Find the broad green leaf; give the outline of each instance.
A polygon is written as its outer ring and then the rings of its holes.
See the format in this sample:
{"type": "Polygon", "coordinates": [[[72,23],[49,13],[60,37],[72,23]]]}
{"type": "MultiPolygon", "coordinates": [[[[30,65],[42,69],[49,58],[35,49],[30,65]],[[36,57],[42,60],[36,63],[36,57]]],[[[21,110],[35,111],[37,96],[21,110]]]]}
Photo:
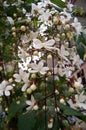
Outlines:
{"type": "Polygon", "coordinates": [[[86,121],[86,115],[85,115],[79,111],[69,107],[70,106],[68,106],[61,104],[59,102],[57,103],[61,110],[65,116],[75,116],[80,119],[84,121],[85,123],[86,121]]]}
{"type": "Polygon", "coordinates": [[[24,100],[25,100],[23,96],[20,101],[20,104],[15,103],[17,102],[12,102],[12,103],[9,108],[7,119],[10,120],[14,117],[17,116],[18,113],[22,113],[21,112],[26,105],[24,100]]]}
{"type": "Polygon", "coordinates": [[[18,130],[34,130],[34,126],[36,129],[35,124],[36,121],[35,116],[36,116],[35,111],[30,111],[26,113],[19,116],[18,125],[18,130]]]}
{"type": "Polygon", "coordinates": [[[83,59],[84,55],[86,52],[85,48],[83,44],[78,44],[77,47],[78,54],[79,54],[81,59],[83,59]]]}
{"type": "Polygon", "coordinates": [[[50,0],[51,2],[60,7],[63,8],[65,7],[65,2],[64,2],[61,0],[50,0]]]}

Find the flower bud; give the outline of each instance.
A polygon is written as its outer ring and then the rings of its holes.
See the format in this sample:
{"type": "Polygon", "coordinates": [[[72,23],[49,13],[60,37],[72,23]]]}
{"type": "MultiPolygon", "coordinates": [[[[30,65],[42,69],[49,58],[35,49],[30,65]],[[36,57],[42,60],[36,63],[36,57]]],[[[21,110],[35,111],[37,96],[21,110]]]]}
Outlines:
{"type": "Polygon", "coordinates": [[[66,30],[70,30],[70,25],[68,24],[66,24],[64,28],[66,30]]]}
{"type": "Polygon", "coordinates": [[[20,28],[20,30],[24,32],[25,30],[26,32],[26,28],[23,24],[20,28]]]}
{"type": "Polygon", "coordinates": [[[46,111],[47,110],[47,106],[43,105],[43,110],[46,111]]]}
{"type": "Polygon", "coordinates": [[[39,110],[37,109],[39,108],[37,104],[35,105],[34,105],[33,109],[35,110],[39,110]]]}
{"type": "Polygon", "coordinates": [[[59,107],[56,107],[55,110],[55,112],[59,112],[60,111],[59,107]]]}
{"type": "Polygon", "coordinates": [[[52,59],[52,55],[50,53],[47,57],[48,60],[51,60],[52,59]]]}
{"type": "Polygon", "coordinates": [[[2,66],[0,66],[0,71],[2,71],[2,66]]]}
{"type": "Polygon", "coordinates": [[[16,103],[19,104],[20,104],[20,103],[19,99],[16,103]]]}
{"type": "Polygon", "coordinates": [[[9,83],[12,83],[13,81],[13,79],[11,77],[9,80],[9,83]]]}
{"type": "Polygon", "coordinates": [[[74,85],[75,88],[78,89],[80,88],[80,83],[79,82],[75,82],[74,85]]]}
{"type": "Polygon", "coordinates": [[[37,87],[36,86],[34,83],[30,86],[30,89],[33,91],[35,91],[37,87]]]}
{"type": "Polygon", "coordinates": [[[65,101],[62,97],[60,100],[60,103],[64,104],[65,102],[65,101]]]}
{"type": "Polygon", "coordinates": [[[48,124],[48,128],[51,129],[53,126],[53,122],[49,122],[48,124]]]}
{"type": "Polygon", "coordinates": [[[13,26],[11,30],[14,32],[16,31],[16,28],[14,27],[13,26]]]}
{"type": "Polygon", "coordinates": [[[74,92],[74,88],[70,87],[69,90],[70,93],[73,93],[74,92]]]}
{"type": "Polygon", "coordinates": [[[58,96],[59,92],[56,88],[55,93],[56,94],[57,94],[58,96]]]}
{"type": "Polygon", "coordinates": [[[13,32],[12,34],[15,38],[16,36],[16,32],[13,32]]]}
{"type": "Polygon", "coordinates": [[[31,74],[31,78],[34,78],[32,79],[36,78],[36,74],[31,74]]]}
{"type": "Polygon", "coordinates": [[[15,13],[12,15],[15,17],[17,17],[17,14],[15,13]]]}
{"type": "Polygon", "coordinates": [[[38,56],[39,52],[38,51],[34,51],[33,55],[38,56]]]}
{"type": "Polygon", "coordinates": [[[27,91],[28,94],[31,94],[32,93],[32,89],[30,88],[28,88],[27,91]]]}

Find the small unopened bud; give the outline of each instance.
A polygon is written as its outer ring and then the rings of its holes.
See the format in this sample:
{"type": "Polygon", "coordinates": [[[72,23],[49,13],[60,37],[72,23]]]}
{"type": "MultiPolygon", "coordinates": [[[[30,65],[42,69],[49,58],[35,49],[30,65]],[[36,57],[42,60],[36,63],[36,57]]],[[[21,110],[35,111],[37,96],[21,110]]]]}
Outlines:
{"type": "Polygon", "coordinates": [[[0,71],[2,71],[2,67],[0,65],[0,71]]]}
{"type": "Polygon", "coordinates": [[[31,74],[31,78],[34,78],[32,79],[36,78],[36,74],[31,74]]]}
{"type": "Polygon", "coordinates": [[[19,99],[16,103],[19,104],[20,104],[20,103],[19,99]]]}
{"type": "Polygon", "coordinates": [[[39,110],[37,109],[39,108],[37,104],[35,105],[34,105],[33,109],[35,110],[39,110]]]}
{"type": "Polygon", "coordinates": [[[16,32],[13,32],[12,34],[15,38],[16,36],[16,32]]]}
{"type": "Polygon", "coordinates": [[[8,110],[7,106],[5,109],[6,113],[8,110]]]}
{"type": "Polygon", "coordinates": [[[51,60],[52,59],[52,55],[50,53],[47,57],[48,60],[51,60]]]}
{"type": "Polygon", "coordinates": [[[48,128],[51,129],[52,129],[53,126],[53,122],[49,122],[48,124],[48,128]]]}
{"type": "Polygon", "coordinates": [[[39,52],[38,51],[34,51],[33,55],[38,56],[39,52]]]}
{"type": "Polygon", "coordinates": [[[59,92],[56,88],[55,93],[56,94],[57,94],[58,96],[59,92]]]}
{"type": "Polygon", "coordinates": [[[14,32],[16,31],[16,28],[14,27],[13,26],[11,30],[14,32]]]}
{"type": "Polygon", "coordinates": [[[37,86],[33,83],[30,87],[32,91],[35,91],[37,87],[35,87],[37,86]]]}
{"type": "Polygon", "coordinates": [[[60,103],[64,104],[65,102],[65,101],[62,97],[60,100],[60,103]]]}
{"type": "Polygon", "coordinates": [[[70,30],[70,25],[68,24],[66,24],[64,28],[66,30],[70,30]]]}
{"type": "Polygon", "coordinates": [[[17,17],[17,14],[15,13],[12,15],[15,17],[17,17]]]}
{"type": "Polygon", "coordinates": [[[59,107],[56,107],[55,110],[55,112],[59,112],[60,111],[59,107]]]}
{"type": "Polygon", "coordinates": [[[20,30],[24,32],[25,30],[26,32],[26,28],[23,24],[20,28],[20,30]]]}
{"type": "Polygon", "coordinates": [[[44,112],[45,111],[47,110],[47,106],[44,105],[43,108],[44,112]]]}
{"type": "Polygon", "coordinates": [[[80,88],[80,83],[79,82],[75,82],[74,85],[75,88],[78,89],[80,88]]]}
{"type": "Polygon", "coordinates": [[[28,88],[27,91],[28,94],[31,94],[32,93],[32,89],[30,88],[28,88]]]}
{"type": "Polygon", "coordinates": [[[13,79],[11,77],[9,80],[9,83],[12,83],[13,81],[13,79]]]}
{"type": "Polygon", "coordinates": [[[50,71],[46,74],[49,76],[53,75],[52,74],[50,71]]]}
{"type": "Polygon", "coordinates": [[[70,87],[69,90],[69,92],[73,93],[74,92],[74,88],[70,87]]]}

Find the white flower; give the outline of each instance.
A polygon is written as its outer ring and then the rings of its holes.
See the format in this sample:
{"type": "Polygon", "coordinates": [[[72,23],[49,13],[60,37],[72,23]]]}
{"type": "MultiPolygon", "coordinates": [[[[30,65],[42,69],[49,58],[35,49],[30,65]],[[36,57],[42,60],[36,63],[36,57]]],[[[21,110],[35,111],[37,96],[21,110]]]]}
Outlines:
{"type": "Polygon", "coordinates": [[[19,49],[18,55],[20,59],[21,57],[21,60],[24,60],[25,62],[26,58],[30,55],[20,47],[18,47],[19,49]]]}
{"type": "Polygon", "coordinates": [[[14,89],[13,88],[13,86],[11,85],[9,85],[8,81],[5,80],[1,82],[3,83],[0,84],[0,96],[3,96],[5,94],[7,96],[11,95],[10,94],[10,90],[14,89]]]}
{"type": "Polygon", "coordinates": [[[35,91],[37,87],[36,86],[34,83],[30,86],[30,89],[33,91],[35,91]]]}
{"type": "Polygon", "coordinates": [[[74,82],[74,87],[77,89],[82,89],[83,87],[82,82],[81,84],[82,80],[81,78],[78,78],[77,81],[74,82]]]}
{"type": "Polygon", "coordinates": [[[4,0],[3,5],[5,7],[9,7],[9,5],[6,0],[5,2],[4,0]]]}
{"type": "Polygon", "coordinates": [[[27,81],[29,77],[29,73],[24,72],[21,68],[19,71],[19,74],[17,74],[17,73],[12,76],[14,77],[16,82],[21,82],[22,79],[25,83],[27,81]]]}
{"type": "Polygon", "coordinates": [[[71,58],[73,61],[73,65],[78,66],[76,67],[80,68],[80,65],[83,63],[79,56],[79,55],[74,52],[72,52],[71,55],[72,57],[71,58]]]}
{"type": "Polygon", "coordinates": [[[75,103],[72,103],[74,102],[70,99],[68,102],[71,107],[72,108],[76,109],[76,107],[78,107],[82,109],[82,108],[86,110],[86,95],[84,95],[84,91],[83,90],[80,94],[76,94],[75,97],[75,103]]]}
{"type": "Polygon", "coordinates": [[[33,39],[33,47],[36,49],[43,49],[41,48],[50,49],[54,49],[54,47],[51,47],[55,44],[55,40],[53,39],[49,40],[45,42],[42,42],[38,39],[33,39]]]}
{"type": "Polygon", "coordinates": [[[75,16],[74,21],[71,25],[76,29],[77,35],[80,34],[81,30],[82,32],[82,27],[80,22],[78,22],[78,20],[75,16]]]}
{"type": "Polygon", "coordinates": [[[69,11],[72,11],[73,10],[73,6],[75,6],[69,2],[67,4],[67,9],[68,7],[69,11]]]}
{"type": "Polygon", "coordinates": [[[44,12],[44,8],[42,8],[42,5],[36,5],[33,3],[32,2],[32,7],[31,14],[34,15],[35,15],[35,12],[40,14],[44,12]]]}
{"type": "Polygon", "coordinates": [[[25,81],[25,84],[22,86],[21,91],[23,92],[27,91],[26,90],[29,86],[29,82],[28,79],[26,83],[25,81]]]}
{"type": "Polygon", "coordinates": [[[20,82],[23,81],[24,83],[24,84],[21,89],[23,92],[26,91],[26,90],[29,86],[29,79],[28,79],[30,74],[25,72],[21,69],[20,68],[19,73],[18,75],[17,73],[12,76],[14,77],[16,82],[20,82]]]}
{"type": "Polygon", "coordinates": [[[13,18],[8,16],[7,19],[11,25],[14,25],[14,20],[12,19],[13,18]]]}
{"type": "Polygon", "coordinates": [[[25,34],[20,36],[22,37],[21,38],[22,44],[28,43],[30,41],[28,36],[25,34]]]}
{"type": "Polygon", "coordinates": [[[51,16],[51,13],[47,11],[45,12],[44,12],[37,18],[41,21],[39,22],[44,22],[48,21],[50,16],[51,16]]]}
{"type": "Polygon", "coordinates": [[[86,102],[85,104],[86,99],[86,95],[84,95],[84,91],[79,94],[81,95],[75,95],[75,99],[76,103],[75,106],[79,106],[77,107],[82,108],[86,110],[86,102]]]}
{"type": "Polygon", "coordinates": [[[32,109],[33,109],[34,106],[36,101],[35,100],[33,95],[31,95],[31,100],[27,100],[26,103],[29,107],[26,108],[28,111],[32,109]]]}
{"type": "Polygon", "coordinates": [[[32,71],[31,69],[30,71],[31,73],[35,73],[39,72],[43,75],[47,73],[46,72],[50,69],[48,67],[44,67],[44,62],[42,61],[41,60],[38,64],[34,63],[31,64],[32,71]]]}
{"type": "Polygon", "coordinates": [[[62,58],[68,61],[67,57],[65,56],[69,56],[69,53],[66,49],[65,51],[65,46],[63,45],[61,45],[61,48],[58,52],[58,53],[60,56],[62,58]]]}
{"type": "Polygon", "coordinates": [[[67,22],[69,22],[71,18],[72,18],[70,13],[68,13],[65,9],[64,11],[59,14],[62,14],[60,17],[61,22],[64,24],[67,22]]]}
{"type": "Polygon", "coordinates": [[[31,40],[37,37],[38,36],[38,32],[36,32],[30,31],[30,38],[31,40]]]}

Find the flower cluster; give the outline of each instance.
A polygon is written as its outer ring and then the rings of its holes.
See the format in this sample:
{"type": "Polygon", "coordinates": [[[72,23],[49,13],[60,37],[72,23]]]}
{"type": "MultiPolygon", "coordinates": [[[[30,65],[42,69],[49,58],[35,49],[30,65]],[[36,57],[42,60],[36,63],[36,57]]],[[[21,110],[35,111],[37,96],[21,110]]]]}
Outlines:
{"type": "MultiPolygon", "coordinates": [[[[73,73],[76,69],[80,69],[80,67],[83,62],[78,55],[74,39],[76,36],[77,38],[81,31],[81,25],[78,21],[77,18],[73,18],[70,13],[69,14],[65,8],[61,13],[53,7],[52,7],[50,3],[44,2],[40,2],[36,4],[32,3],[31,6],[31,11],[29,12],[24,8],[22,8],[22,15],[18,16],[15,12],[12,17],[8,16],[7,19],[10,25],[10,32],[9,37],[11,37],[11,41],[13,46],[12,50],[13,52],[13,58],[10,62],[14,63],[9,65],[7,61],[5,65],[0,71],[5,73],[2,80],[0,84],[0,99],[2,106],[3,111],[6,111],[8,120],[16,116],[21,120],[24,115],[28,115],[32,111],[35,116],[35,121],[33,122],[33,126],[31,126],[31,130],[35,129],[35,124],[39,130],[42,126],[44,130],[45,129],[62,129],[62,130],[66,128],[65,122],[71,125],[68,121],[67,116],[75,116],[80,117],[84,115],[76,113],[82,109],[86,109],[84,103],[86,102],[86,98],[84,90],[84,86],[82,84],[80,80],[73,77],[73,73]],[[11,71],[6,69],[7,65],[13,69],[11,71]],[[16,112],[13,113],[12,107],[17,108],[16,112]],[[40,120],[44,120],[44,124],[41,123],[40,120]],[[38,125],[40,122],[40,126],[38,125]]],[[[26,129],[27,130],[27,126],[26,129]]]]}

